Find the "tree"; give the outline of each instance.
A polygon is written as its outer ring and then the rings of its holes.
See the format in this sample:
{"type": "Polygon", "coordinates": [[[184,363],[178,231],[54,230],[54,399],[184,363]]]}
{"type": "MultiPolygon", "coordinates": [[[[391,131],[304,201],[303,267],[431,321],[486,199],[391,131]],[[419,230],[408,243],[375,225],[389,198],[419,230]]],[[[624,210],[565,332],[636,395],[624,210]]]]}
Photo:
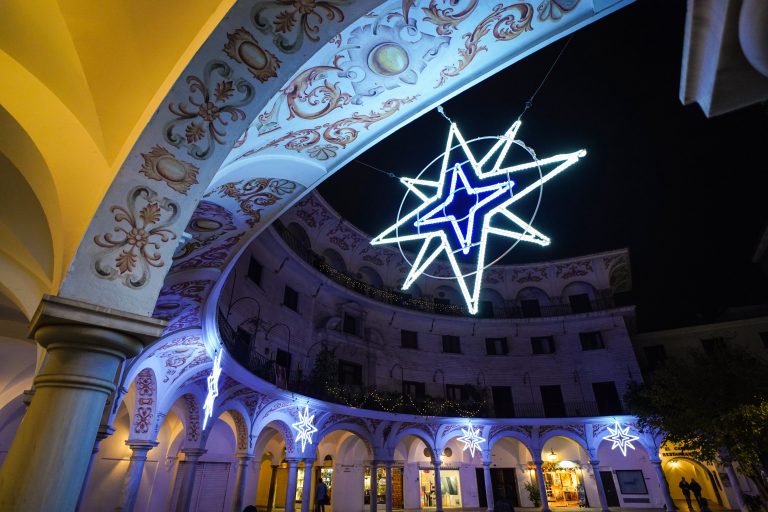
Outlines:
{"type": "Polygon", "coordinates": [[[324,342],[316,357],[310,378],[313,385],[318,386],[315,390],[316,393],[326,394],[331,387],[338,386],[339,382],[338,365],[338,361],[335,355],[335,349],[331,350],[324,342]]]}
{"type": "Polygon", "coordinates": [[[738,463],[742,472],[754,480],[764,498],[768,498],[768,489],[761,470],[768,467],[768,361],[742,349],[733,347],[725,347],[706,352],[692,350],[684,361],[672,359],[652,373],[647,384],[632,384],[624,398],[631,412],[639,418],[639,426],[645,430],[662,432],[665,440],[705,461],[722,464],[738,463]]]}

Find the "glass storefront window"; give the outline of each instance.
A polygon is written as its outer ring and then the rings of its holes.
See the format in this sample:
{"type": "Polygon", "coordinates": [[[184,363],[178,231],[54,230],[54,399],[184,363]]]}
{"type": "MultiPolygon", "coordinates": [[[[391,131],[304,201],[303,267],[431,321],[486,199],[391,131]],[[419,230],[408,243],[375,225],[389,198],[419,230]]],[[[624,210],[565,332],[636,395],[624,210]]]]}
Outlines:
{"type": "MultiPolygon", "coordinates": [[[[440,497],[443,508],[458,508],[462,506],[461,499],[459,470],[443,469],[441,472],[441,488],[442,496],[440,497]]],[[[422,508],[433,508],[437,506],[437,500],[435,484],[435,474],[434,470],[428,469],[423,469],[419,471],[420,495],[420,503],[422,508]]]]}
{"type": "Polygon", "coordinates": [[[553,506],[573,507],[578,506],[585,506],[586,497],[581,476],[581,470],[578,464],[570,461],[562,461],[557,463],[544,463],[543,468],[547,499],[553,506]]]}

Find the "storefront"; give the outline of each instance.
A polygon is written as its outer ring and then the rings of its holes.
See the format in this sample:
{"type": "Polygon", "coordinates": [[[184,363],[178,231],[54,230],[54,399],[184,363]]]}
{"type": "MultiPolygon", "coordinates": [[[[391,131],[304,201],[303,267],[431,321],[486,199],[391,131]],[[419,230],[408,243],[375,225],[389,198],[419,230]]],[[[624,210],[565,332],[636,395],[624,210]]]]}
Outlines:
{"type": "Polygon", "coordinates": [[[567,460],[556,462],[545,462],[542,467],[543,471],[546,490],[547,500],[551,507],[567,507],[588,506],[584,484],[582,467],[576,462],[567,460]]]}
{"type": "MultiPolygon", "coordinates": [[[[364,505],[370,505],[371,501],[371,492],[372,484],[375,491],[375,498],[377,505],[386,505],[386,470],[382,467],[377,468],[375,478],[371,478],[371,467],[366,467],[364,474],[364,505]]],[[[403,509],[403,470],[399,467],[392,467],[392,500],[394,509],[403,509]]]]}
{"type": "MultiPolygon", "coordinates": [[[[441,468],[441,499],[443,508],[459,508],[462,506],[461,497],[459,472],[457,468],[441,468]]],[[[434,469],[420,469],[419,473],[420,495],[420,506],[423,508],[435,508],[437,505],[437,500],[434,469]]]]}

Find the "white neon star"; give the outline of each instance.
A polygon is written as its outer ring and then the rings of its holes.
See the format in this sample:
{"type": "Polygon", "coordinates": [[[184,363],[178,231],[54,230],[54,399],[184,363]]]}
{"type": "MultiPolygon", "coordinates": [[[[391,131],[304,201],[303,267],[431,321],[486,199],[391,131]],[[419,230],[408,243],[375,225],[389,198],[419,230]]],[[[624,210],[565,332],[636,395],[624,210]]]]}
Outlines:
{"type": "Polygon", "coordinates": [[[212,370],[207,379],[208,394],[207,395],[203,407],[204,411],[203,426],[203,431],[206,428],[208,419],[212,418],[215,400],[219,393],[218,386],[218,381],[222,371],[221,364],[221,358],[223,351],[221,349],[214,357],[212,370]]]}
{"type": "Polygon", "coordinates": [[[298,434],[296,438],[296,442],[301,442],[302,452],[303,453],[307,443],[312,444],[312,433],[317,432],[317,428],[313,426],[314,415],[309,415],[308,404],[303,411],[299,410],[299,421],[291,425],[296,430],[298,434]]]}
{"type": "Polygon", "coordinates": [[[481,429],[474,429],[470,423],[467,429],[463,428],[462,429],[464,436],[457,438],[464,444],[463,451],[469,449],[471,456],[474,457],[476,450],[480,449],[480,444],[486,440],[479,435],[481,429]]]}
{"type": "Polygon", "coordinates": [[[632,444],[632,442],[639,439],[639,437],[628,433],[630,427],[628,425],[622,428],[618,422],[615,422],[614,428],[608,427],[607,428],[611,435],[602,438],[612,442],[612,450],[618,447],[622,453],[623,456],[626,456],[626,449],[630,448],[634,450],[635,448],[632,444]]]}
{"type": "Polygon", "coordinates": [[[421,240],[423,243],[401,288],[406,291],[438,256],[444,250],[471,314],[477,314],[488,235],[493,234],[544,246],[549,245],[550,239],[510,211],[509,207],[565,170],[587,154],[584,150],[502,168],[503,162],[521,124],[517,120],[481,160],[476,160],[455,124],[451,125],[438,181],[407,178],[401,178],[401,182],[422,201],[420,205],[371,241],[373,245],[421,240]],[[471,292],[454,254],[445,228],[439,225],[449,222],[458,238],[461,252],[467,255],[472,248],[477,248],[477,258],[474,285],[471,292]],[[481,180],[502,176],[504,180],[490,180],[489,186],[471,187],[459,163],[448,170],[451,149],[456,138],[477,178],[481,180]],[[458,190],[463,190],[470,195],[490,194],[480,200],[478,196],[466,216],[460,219],[445,213],[445,207],[451,204],[458,190]],[[517,172],[542,168],[551,164],[557,164],[555,168],[545,173],[532,183],[513,195],[511,191],[513,183],[508,176],[517,172]],[[507,198],[483,214],[479,243],[472,243],[475,218],[481,208],[503,198],[507,198]],[[522,231],[490,225],[497,213],[502,222],[510,222],[522,231]],[[408,231],[407,226],[415,226],[419,233],[399,235],[399,230],[408,231]],[[490,171],[483,171],[483,167],[495,156],[495,160],[490,171]],[[459,222],[466,219],[467,223],[465,234],[460,230],[459,222]],[[434,189],[434,195],[429,196],[419,188],[434,189]],[[451,171],[451,184],[446,187],[446,176],[451,171]],[[422,229],[432,226],[433,230],[422,229]],[[464,186],[458,186],[459,179],[464,186]]]}

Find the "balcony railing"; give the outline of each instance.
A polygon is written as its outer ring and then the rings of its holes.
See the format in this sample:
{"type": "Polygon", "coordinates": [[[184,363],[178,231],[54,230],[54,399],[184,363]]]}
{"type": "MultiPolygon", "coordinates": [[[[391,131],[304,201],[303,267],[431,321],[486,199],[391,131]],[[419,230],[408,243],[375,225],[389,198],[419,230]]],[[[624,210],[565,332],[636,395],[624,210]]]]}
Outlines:
{"type": "Polygon", "coordinates": [[[386,288],[377,288],[331,266],[326,263],[323,257],[308,248],[289,231],[280,221],[276,220],[273,225],[277,232],[292,251],[307,263],[332,280],[351,290],[380,302],[431,314],[488,318],[529,318],[562,316],[610,309],[616,306],[612,298],[598,299],[575,307],[569,304],[543,305],[533,308],[524,308],[508,300],[502,309],[497,307],[486,309],[482,308],[478,315],[471,315],[466,307],[454,304],[439,304],[427,299],[417,298],[397,290],[386,288]]]}

